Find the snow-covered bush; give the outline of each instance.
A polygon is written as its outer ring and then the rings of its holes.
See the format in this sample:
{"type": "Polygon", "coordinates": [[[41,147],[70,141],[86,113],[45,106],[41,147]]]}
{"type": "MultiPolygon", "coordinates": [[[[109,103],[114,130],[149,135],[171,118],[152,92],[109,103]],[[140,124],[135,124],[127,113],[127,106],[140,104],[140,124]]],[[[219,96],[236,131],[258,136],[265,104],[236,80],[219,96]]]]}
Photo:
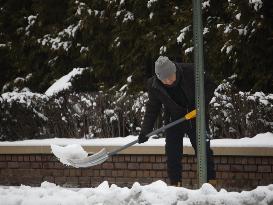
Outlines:
{"type": "Polygon", "coordinates": [[[142,92],[133,95],[128,94],[124,91],[116,91],[112,90],[107,92],[102,91],[94,93],[78,93],[65,90],[55,95],[50,96],[28,92],[20,92],[4,93],[0,98],[0,140],[15,140],[37,138],[59,137],[76,138],[111,137],[126,136],[129,134],[137,134],[143,118],[144,110],[144,105],[147,99],[147,94],[142,92]]]}
{"type": "Polygon", "coordinates": [[[46,126],[48,119],[45,115],[43,109],[46,105],[48,101],[48,97],[44,95],[30,92],[29,90],[25,88],[19,92],[8,92],[1,95],[0,100],[0,140],[14,140],[26,138],[39,138],[47,134],[46,126]]]}
{"type": "Polygon", "coordinates": [[[256,93],[238,91],[234,83],[237,77],[238,76],[234,75],[229,78],[225,80],[219,85],[215,91],[214,96],[210,103],[210,126],[212,133],[215,138],[231,138],[252,137],[261,132],[273,131],[273,94],[269,94],[267,95],[262,92],[254,92],[256,93]]]}

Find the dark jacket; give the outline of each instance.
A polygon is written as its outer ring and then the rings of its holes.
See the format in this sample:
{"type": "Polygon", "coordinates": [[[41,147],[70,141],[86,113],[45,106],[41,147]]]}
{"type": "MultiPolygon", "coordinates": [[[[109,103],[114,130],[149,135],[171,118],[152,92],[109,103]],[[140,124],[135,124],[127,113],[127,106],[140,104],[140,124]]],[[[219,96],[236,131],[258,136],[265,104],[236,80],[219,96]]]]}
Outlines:
{"type": "MultiPolygon", "coordinates": [[[[142,127],[141,132],[145,135],[152,131],[154,126],[155,121],[163,106],[164,112],[164,116],[165,124],[175,120],[184,116],[188,112],[195,109],[195,89],[194,68],[193,64],[179,63],[175,63],[177,69],[176,73],[179,75],[179,79],[178,86],[180,86],[184,93],[186,99],[187,105],[185,108],[177,104],[170,96],[159,79],[155,76],[149,79],[147,84],[148,92],[148,101],[146,105],[146,110],[142,127]]],[[[209,100],[212,98],[214,90],[216,86],[209,80],[205,77],[205,81],[206,103],[206,107],[208,107],[209,100]]],[[[174,134],[183,134],[182,126],[177,125],[172,129],[171,127],[168,131],[177,132],[174,134]]],[[[191,126],[191,123],[187,123],[187,125],[191,126]]]]}

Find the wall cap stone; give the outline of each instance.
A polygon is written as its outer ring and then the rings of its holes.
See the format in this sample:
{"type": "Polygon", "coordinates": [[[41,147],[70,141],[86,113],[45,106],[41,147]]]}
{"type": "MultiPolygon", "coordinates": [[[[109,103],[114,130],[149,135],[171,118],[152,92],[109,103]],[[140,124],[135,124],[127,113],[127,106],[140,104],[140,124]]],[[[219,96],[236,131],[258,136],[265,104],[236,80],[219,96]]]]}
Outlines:
{"type": "MultiPolygon", "coordinates": [[[[273,156],[273,148],[269,147],[212,147],[214,155],[239,156],[273,156]]],[[[0,146],[0,154],[52,154],[50,146],[0,146]]],[[[140,155],[151,154],[160,155],[165,154],[165,146],[143,146],[137,145],[139,146],[133,146],[126,149],[120,152],[120,154],[135,154],[140,155]]],[[[82,146],[89,154],[97,152],[105,147],[109,151],[113,150],[117,148],[117,146],[82,146]]],[[[183,154],[188,155],[194,155],[194,151],[192,147],[184,146],[183,150],[183,154]]]]}

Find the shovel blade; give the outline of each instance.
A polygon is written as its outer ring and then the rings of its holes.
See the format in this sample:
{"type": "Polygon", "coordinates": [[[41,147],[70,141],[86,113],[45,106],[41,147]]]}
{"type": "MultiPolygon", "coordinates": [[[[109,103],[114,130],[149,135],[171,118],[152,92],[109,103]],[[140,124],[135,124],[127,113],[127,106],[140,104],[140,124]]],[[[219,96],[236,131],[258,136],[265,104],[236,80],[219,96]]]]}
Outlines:
{"type": "Polygon", "coordinates": [[[87,157],[80,159],[70,159],[66,160],[71,164],[71,166],[78,168],[83,167],[89,167],[97,165],[102,163],[107,160],[109,156],[107,151],[104,147],[103,149],[99,151],[99,152],[87,157]]]}

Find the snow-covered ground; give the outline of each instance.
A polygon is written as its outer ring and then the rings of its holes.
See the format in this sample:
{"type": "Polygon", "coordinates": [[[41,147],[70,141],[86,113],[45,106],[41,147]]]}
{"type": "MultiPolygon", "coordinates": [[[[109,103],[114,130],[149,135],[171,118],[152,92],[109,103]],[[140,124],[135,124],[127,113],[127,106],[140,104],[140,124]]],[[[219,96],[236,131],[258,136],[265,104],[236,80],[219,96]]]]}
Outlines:
{"type": "Polygon", "coordinates": [[[204,184],[199,190],[193,190],[168,186],[163,181],[157,181],[148,185],[142,186],[137,182],[130,188],[125,187],[123,188],[113,185],[109,186],[108,182],[105,181],[96,188],[90,188],[72,189],[60,187],[48,182],[43,182],[40,187],[31,187],[27,186],[13,187],[0,187],[0,205],[81,205],[123,205],[127,204],[134,205],[146,205],[150,204],[155,205],[171,205],[175,204],[180,205],[257,205],[268,205],[273,203],[273,185],[258,187],[251,191],[244,191],[240,193],[236,192],[228,192],[223,189],[219,191],[209,184],[204,184]]]}

